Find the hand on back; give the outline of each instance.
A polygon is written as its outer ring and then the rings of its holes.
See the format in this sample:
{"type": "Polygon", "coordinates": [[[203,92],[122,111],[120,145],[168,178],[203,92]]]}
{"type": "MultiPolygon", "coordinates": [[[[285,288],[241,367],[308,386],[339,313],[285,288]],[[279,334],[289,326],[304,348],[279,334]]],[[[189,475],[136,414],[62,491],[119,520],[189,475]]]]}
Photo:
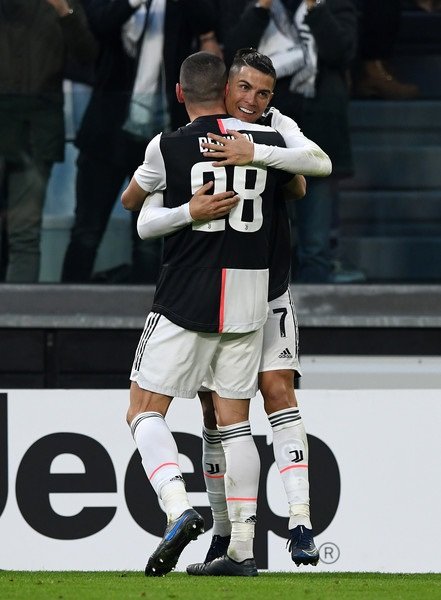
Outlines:
{"type": "Polygon", "coordinates": [[[196,221],[203,221],[215,219],[227,215],[238,203],[240,198],[236,195],[234,191],[229,191],[213,194],[208,193],[213,187],[213,181],[210,181],[195,192],[189,203],[190,215],[196,221]]]}

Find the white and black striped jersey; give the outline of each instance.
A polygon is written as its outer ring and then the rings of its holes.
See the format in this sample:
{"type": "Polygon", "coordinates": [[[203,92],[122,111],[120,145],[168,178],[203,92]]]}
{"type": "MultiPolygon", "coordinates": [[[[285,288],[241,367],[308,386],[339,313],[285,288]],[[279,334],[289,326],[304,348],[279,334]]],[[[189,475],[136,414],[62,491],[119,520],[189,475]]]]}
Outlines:
{"type": "MultiPolygon", "coordinates": [[[[291,263],[291,238],[290,225],[286,203],[281,192],[276,194],[272,227],[270,242],[269,277],[269,301],[279,297],[288,289],[290,279],[291,263]]],[[[264,113],[259,122],[264,125],[277,127],[277,122],[273,122],[273,117],[280,113],[271,108],[264,113]]]]}
{"type": "Polygon", "coordinates": [[[235,129],[247,135],[252,142],[283,146],[283,138],[269,127],[244,123],[226,115],[202,116],[176,132],[157,136],[147,147],[145,160],[135,173],[136,182],[146,191],[164,190],[164,206],[173,208],[187,202],[194,192],[210,180],[214,181],[213,194],[233,189],[240,197],[240,202],[227,216],[208,222],[194,222],[167,237],[164,244],[163,264],[157,284],[152,310],[164,315],[170,320],[184,328],[204,332],[245,332],[257,329],[263,325],[267,317],[268,273],[275,189],[277,185],[290,179],[291,175],[269,168],[248,165],[244,166],[212,167],[212,159],[204,157],[201,143],[207,140],[207,132],[226,135],[226,129],[235,129]]]}

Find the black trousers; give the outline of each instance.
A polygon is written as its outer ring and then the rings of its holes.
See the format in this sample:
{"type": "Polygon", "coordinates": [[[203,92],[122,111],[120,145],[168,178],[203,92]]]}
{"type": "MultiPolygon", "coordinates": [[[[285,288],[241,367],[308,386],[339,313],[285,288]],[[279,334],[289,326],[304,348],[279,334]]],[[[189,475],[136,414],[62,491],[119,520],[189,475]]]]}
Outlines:
{"type": "Polygon", "coordinates": [[[360,15],[359,56],[361,60],[386,60],[392,56],[395,42],[399,30],[401,11],[401,0],[358,0],[360,15]]]}
{"type": "MultiPolygon", "coordinates": [[[[115,164],[81,151],[77,159],[76,202],[75,219],[63,265],[62,282],[88,282],[92,276],[95,259],[115,203],[120,200],[120,193],[126,178],[131,178],[138,165],[143,161],[145,142],[137,151],[128,156],[126,164],[115,164]]],[[[140,240],[136,230],[136,220],[139,213],[132,213],[132,269],[130,280],[134,283],[155,283],[159,269],[161,245],[160,240],[140,240]]]]}

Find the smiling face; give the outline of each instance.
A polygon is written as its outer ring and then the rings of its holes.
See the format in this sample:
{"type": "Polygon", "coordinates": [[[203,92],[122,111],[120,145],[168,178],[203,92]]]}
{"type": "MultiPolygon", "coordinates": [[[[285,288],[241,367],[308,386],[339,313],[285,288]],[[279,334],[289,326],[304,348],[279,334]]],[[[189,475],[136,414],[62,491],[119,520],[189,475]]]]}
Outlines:
{"type": "Polygon", "coordinates": [[[257,121],[267,107],[273,95],[274,81],[273,77],[249,66],[243,66],[240,70],[230,74],[225,100],[228,114],[234,117],[247,122],[253,123],[257,121]]]}

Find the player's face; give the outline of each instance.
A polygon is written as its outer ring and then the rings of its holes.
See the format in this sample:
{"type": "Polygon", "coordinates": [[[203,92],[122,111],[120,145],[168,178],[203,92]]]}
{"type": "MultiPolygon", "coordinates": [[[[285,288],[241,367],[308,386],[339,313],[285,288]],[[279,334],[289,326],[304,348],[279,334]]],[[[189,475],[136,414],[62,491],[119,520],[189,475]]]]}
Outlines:
{"type": "Polygon", "coordinates": [[[274,81],[271,76],[251,67],[242,67],[238,72],[231,75],[230,77],[225,100],[228,114],[234,117],[253,124],[262,114],[267,107],[273,95],[274,81]]]}

